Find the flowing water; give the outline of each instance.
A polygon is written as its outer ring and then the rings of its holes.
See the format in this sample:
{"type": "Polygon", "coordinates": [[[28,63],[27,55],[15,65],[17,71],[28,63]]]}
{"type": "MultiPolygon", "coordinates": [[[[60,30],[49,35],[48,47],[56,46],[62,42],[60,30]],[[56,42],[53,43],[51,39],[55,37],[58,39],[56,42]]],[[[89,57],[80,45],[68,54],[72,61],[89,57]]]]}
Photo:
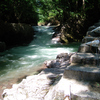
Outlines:
{"type": "Polygon", "coordinates": [[[51,41],[52,35],[54,33],[54,29],[53,31],[52,27],[42,26],[33,26],[34,30],[36,31],[35,34],[36,34],[34,40],[29,44],[25,46],[14,47],[14,48],[7,50],[4,52],[0,53],[0,86],[1,86],[0,88],[5,89],[7,84],[10,85],[14,83],[13,81],[20,78],[21,77],[27,75],[31,75],[35,73],[37,69],[39,69],[40,68],[44,61],[48,60],[55,59],[57,55],[58,54],[66,52],[68,53],[72,52],[76,52],[80,44],[78,43],[74,43],[66,45],[57,44],[53,44],[51,41]]]}

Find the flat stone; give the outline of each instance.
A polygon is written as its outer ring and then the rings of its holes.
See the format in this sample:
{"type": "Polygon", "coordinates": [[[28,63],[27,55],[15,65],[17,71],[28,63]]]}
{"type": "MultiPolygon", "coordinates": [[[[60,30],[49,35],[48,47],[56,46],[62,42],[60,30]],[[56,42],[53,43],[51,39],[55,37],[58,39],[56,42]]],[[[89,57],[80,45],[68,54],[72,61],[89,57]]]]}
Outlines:
{"type": "Polygon", "coordinates": [[[85,44],[81,44],[79,47],[78,52],[84,53],[88,53],[91,52],[90,47],[91,46],[87,45],[84,43],[85,44]]]}
{"type": "Polygon", "coordinates": [[[69,67],[65,69],[63,77],[66,78],[78,80],[87,81],[95,81],[99,82],[100,80],[100,68],[92,67],[85,67],[82,65],[83,66],[79,65],[70,65],[69,67]]]}
{"type": "Polygon", "coordinates": [[[94,29],[90,31],[87,31],[87,35],[90,36],[96,37],[100,37],[100,26],[99,26],[94,29]]]}
{"type": "Polygon", "coordinates": [[[92,41],[98,38],[96,37],[92,37],[86,36],[82,39],[82,43],[84,43],[92,41]]]}
{"type": "Polygon", "coordinates": [[[99,65],[100,59],[100,54],[94,53],[95,54],[91,53],[77,53],[73,55],[72,55],[70,59],[71,63],[76,63],[81,64],[85,65],[83,64],[96,65],[94,66],[99,65]]]}
{"type": "Polygon", "coordinates": [[[85,43],[84,43],[80,45],[78,51],[78,52],[83,53],[94,53],[98,52],[98,47],[96,46],[92,46],[88,45],[85,43]]]}

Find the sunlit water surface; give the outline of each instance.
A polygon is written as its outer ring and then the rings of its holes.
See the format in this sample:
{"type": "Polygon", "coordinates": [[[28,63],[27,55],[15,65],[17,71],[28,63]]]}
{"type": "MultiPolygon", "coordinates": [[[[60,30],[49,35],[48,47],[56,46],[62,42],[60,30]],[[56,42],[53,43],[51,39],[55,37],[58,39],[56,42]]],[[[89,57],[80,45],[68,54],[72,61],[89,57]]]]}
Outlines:
{"type": "Polygon", "coordinates": [[[35,26],[33,27],[36,32],[34,33],[36,34],[34,40],[29,44],[25,46],[23,46],[15,47],[2,53],[0,53],[0,84],[4,82],[5,81],[18,78],[25,75],[30,75],[35,73],[38,68],[40,68],[44,61],[48,60],[55,59],[58,54],[63,53],[67,53],[76,52],[78,49],[79,43],[74,43],[66,45],[57,44],[53,44],[51,41],[52,35],[54,33],[54,29],[53,31],[52,27],[42,26],[35,26]]]}

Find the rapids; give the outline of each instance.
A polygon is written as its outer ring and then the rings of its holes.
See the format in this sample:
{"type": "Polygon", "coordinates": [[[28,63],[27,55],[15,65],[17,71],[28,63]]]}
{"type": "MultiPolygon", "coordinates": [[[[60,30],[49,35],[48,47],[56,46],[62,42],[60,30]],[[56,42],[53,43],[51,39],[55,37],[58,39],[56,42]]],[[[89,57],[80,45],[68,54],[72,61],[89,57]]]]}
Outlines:
{"type": "Polygon", "coordinates": [[[54,31],[52,27],[42,26],[33,26],[33,27],[35,31],[35,37],[31,43],[27,45],[15,47],[5,51],[5,52],[0,53],[0,85],[2,88],[6,88],[5,84],[7,84],[11,82],[14,83],[10,80],[15,80],[23,76],[28,75],[33,75],[36,71],[38,69],[42,66],[43,62],[47,60],[55,59],[57,55],[58,54],[68,52],[66,53],[76,52],[80,43],[73,43],[66,45],[57,44],[53,44],[51,41],[52,36],[54,33],[54,31]],[[3,84],[5,86],[2,86],[3,84]]]}

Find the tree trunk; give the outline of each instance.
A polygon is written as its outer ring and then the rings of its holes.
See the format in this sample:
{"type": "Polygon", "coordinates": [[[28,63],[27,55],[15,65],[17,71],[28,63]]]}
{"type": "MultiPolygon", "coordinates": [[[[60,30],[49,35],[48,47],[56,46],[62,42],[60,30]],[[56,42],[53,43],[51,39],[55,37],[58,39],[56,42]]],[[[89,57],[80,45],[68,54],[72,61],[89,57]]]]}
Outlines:
{"type": "Polygon", "coordinates": [[[83,12],[85,8],[85,0],[83,0],[83,12]]]}

